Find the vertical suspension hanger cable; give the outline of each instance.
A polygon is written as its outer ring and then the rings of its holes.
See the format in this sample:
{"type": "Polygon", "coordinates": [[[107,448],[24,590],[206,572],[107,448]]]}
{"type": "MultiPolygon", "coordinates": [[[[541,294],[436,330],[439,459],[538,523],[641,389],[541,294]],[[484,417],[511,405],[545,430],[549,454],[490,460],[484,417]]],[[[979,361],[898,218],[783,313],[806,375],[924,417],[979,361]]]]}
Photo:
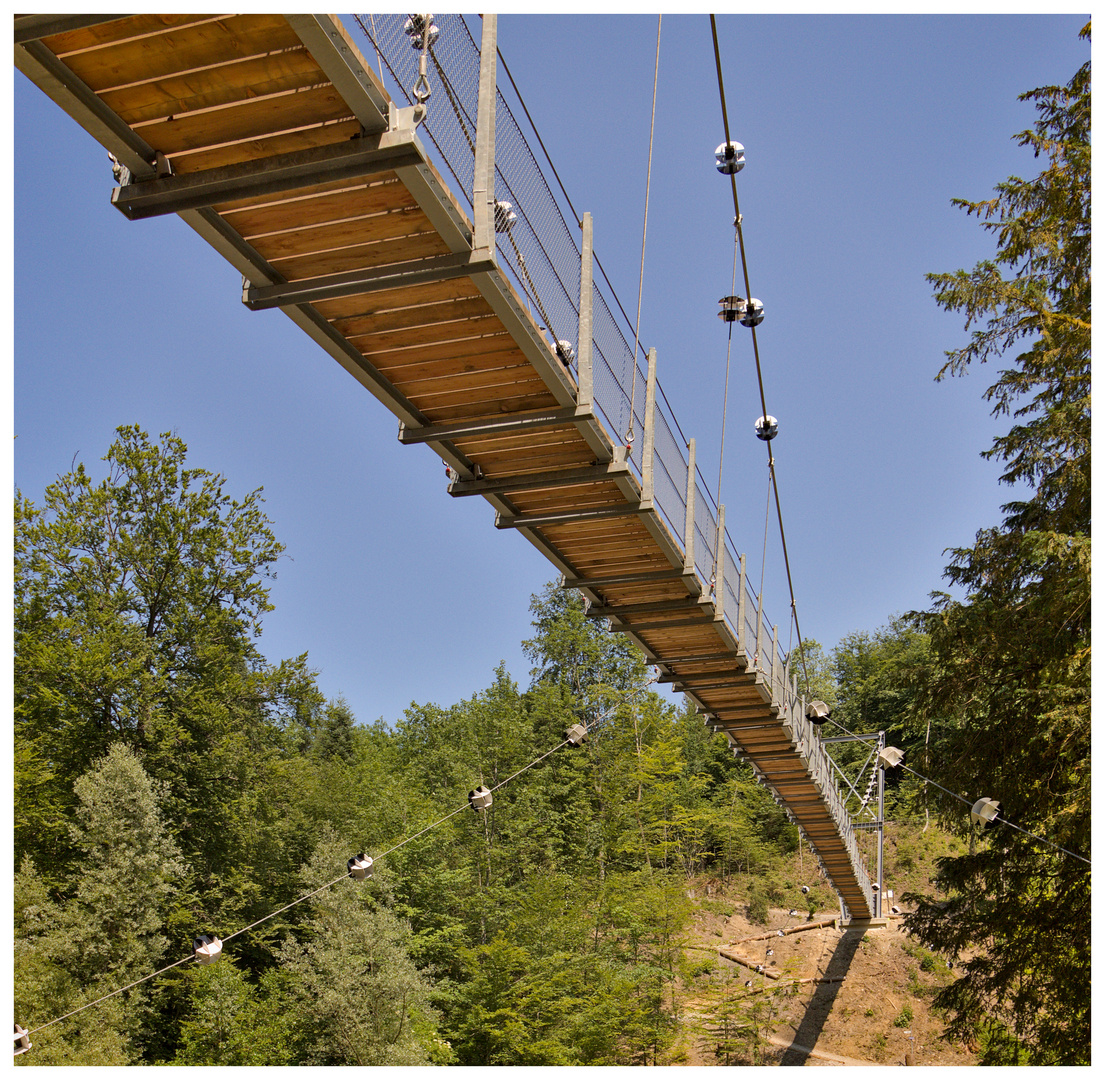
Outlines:
{"type": "Polygon", "coordinates": [[[642,305],[645,255],[654,135],[662,18],[662,13],[658,18],[656,48],[647,170],[644,215],[642,235],[640,274],[634,343],[631,362],[632,366],[631,391],[629,401],[629,419],[628,428],[625,436],[627,451],[631,452],[634,437],[635,415],[635,390],[637,378],[637,354],[639,346],[639,333],[642,305]]]}

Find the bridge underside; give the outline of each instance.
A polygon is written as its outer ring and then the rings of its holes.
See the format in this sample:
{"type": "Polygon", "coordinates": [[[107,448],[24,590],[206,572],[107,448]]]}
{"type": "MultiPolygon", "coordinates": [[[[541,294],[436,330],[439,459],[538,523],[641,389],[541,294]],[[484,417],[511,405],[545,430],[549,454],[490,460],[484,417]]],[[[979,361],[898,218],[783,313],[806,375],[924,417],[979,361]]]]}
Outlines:
{"type": "Polygon", "coordinates": [[[871,890],[817,737],[803,717],[801,702],[773,661],[765,671],[739,627],[735,633],[690,560],[578,384],[490,253],[473,247],[473,224],[430,162],[415,133],[411,111],[397,109],[335,16],[234,15],[16,16],[16,60],[18,67],[107,148],[127,171],[112,200],[131,219],[176,212],[244,275],[243,300],[252,308],[279,307],[400,419],[400,441],[427,444],[456,471],[451,494],[483,496],[496,511],[495,526],[520,532],[589,600],[592,614],[629,636],[752,764],[811,842],[849,912],[862,919],[872,910],[871,890]]]}

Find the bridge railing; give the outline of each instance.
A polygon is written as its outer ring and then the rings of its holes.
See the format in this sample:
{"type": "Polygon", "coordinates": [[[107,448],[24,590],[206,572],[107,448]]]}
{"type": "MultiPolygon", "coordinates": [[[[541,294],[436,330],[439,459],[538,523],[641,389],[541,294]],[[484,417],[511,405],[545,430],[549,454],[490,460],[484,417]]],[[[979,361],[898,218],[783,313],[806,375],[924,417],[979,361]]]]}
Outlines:
{"type": "MultiPolygon", "coordinates": [[[[720,577],[723,619],[752,665],[770,681],[773,702],[785,704],[796,743],[836,823],[866,889],[866,874],[844,803],[837,789],[825,748],[804,715],[804,707],[772,626],[728,535],[719,530],[718,504],[688,459],[689,446],[659,384],[653,421],[653,500],[680,551],[689,532],[693,546],[692,563],[704,587],[713,591],[720,577]],[[687,495],[693,484],[694,512],[688,529],[687,495]]],[[[578,377],[582,245],[580,221],[567,219],[502,88],[511,79],[496,78],[494,184],[497,207],[496,242],[499,266],[509,276],[554,353],[560,341],[572,345],[571,371],[578,377]]],[[[418,132],[432,143],[440,168],[457,182],[455,193],[474,209],[475,155],[480,72],[480,47],[463,15],[435,15],[427,68],[432,100],[418,132]]],[[[594,409],[613,443],[630,445],[629,464],[641,480],[648,373],[644,350],[632,343],[632,323],[607,282],[603,284],[595,277],[592,298],[592,376],[594,409]]],[[[403,14],[355,16],[398,96],[413,105],[421,52],[421,28],[403,14]]]]}
{"type": "MultiPolygon", "coordinates": [[[[496,232],[498,258],[554,351],[558,341],[568,341],[578,356],[579,304],[582,256],[578,222],[568,223],[502,87],[507,80],[497,78],[494,153],[496,202],[510,202],[496,232]]],[[[456,180],[456,190],[472,209],[480,60],[480,47],[463,15],[435,14],[427,67],[431,105],[418,132],[430,141],[444,170],[456,180]]],[[[647,374],[644,351],[634,346],[614,313],[619,311],[628,327],[629,320],[612,291],[595,280],[593,292],[593,395],[595,408],[613,442],[631,446],[630,466],[641,479],[647,374]]],[[[740,572],[730,542],[721,544],[724,567],[719,569],[716,500],[696,476],[693,563],[704,584],[724,578],[723,618],[750,657],[755,656],[764,672],[782,666],[782,659],[770,651],[771,625],[746,580],[746,603],[740,605],[740,572]]],[[[660,386],[655,415],[654,500],[673,537],[683,546],[687,504],[688,444],[660,386]]],[[[421,28],[401,13],[356,16],[398,96],[413,105],[421,52],[421,28]]]]}

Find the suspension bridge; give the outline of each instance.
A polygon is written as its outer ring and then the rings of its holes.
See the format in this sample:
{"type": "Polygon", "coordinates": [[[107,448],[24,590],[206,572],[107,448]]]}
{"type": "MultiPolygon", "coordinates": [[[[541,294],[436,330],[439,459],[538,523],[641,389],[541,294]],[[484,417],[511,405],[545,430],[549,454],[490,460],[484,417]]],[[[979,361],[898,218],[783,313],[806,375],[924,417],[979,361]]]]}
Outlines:
{"type": "Polygon", "coordinates": [[[882,913],[828,754],[735,546],[695,462],[695,440],[684,438],[657,379],[657,356],[629,345],[615,318],[616,299],[595,278],[591,218],[566,222],[501,91],[494,16],[484,16],[479,44],[459,16],[440,16],[432,29],[391,14],[359,22],[381,71],[377,74],[337,15],[87,15],[16,15],[15,56],[18,68],[107,149],[116,161],[112,203],[131,220],[176,213],[243,275],[242,300],[251,310],[280,309],[398,418],[400,443],[428,445],[448,466],[450,495],[488,500],[497,530],[514,530],[530,541],[587,600],[589,614],[629,637],[672,688],[689,696],[712,729],[723,732],[809,841],[851,920],[882,913]],[[401,104],[384,89],[384,63],[398,86],[413,88],[401,104]]]}

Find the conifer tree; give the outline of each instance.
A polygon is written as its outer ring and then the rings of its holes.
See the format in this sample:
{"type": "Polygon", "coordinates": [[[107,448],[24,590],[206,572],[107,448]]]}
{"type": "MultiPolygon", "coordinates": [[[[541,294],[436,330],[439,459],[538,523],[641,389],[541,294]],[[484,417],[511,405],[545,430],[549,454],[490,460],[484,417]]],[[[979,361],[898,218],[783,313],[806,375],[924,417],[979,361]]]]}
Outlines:
{"type": "MultiPolygon", "coordinates": [[[[988,201],[956,201],[997,237],[997,256],[968,271],[930,275],[938,304],[966,315],[971,340],[948,355],[941,377],[1023,348],[986,393],[997,415],[1015,420],[984,454],[1004,463],[1003,482],[1027,488],[1027,495],[1005,505],[1002,525],[980,531],[972,548],[955,549],[945,575],[966,597],[938,596],[935,608],[917,620],[931,636],[931,660],[918,683],[916,723],[932,725],[932,778],[953,791],[1000,800],[1002,816],[1027,832],[1000,823],[973,843],[970,855],[943,861],[939,882],[951,899],[946,905],[924,902],[910,924],[928,946],[963,957],[966,974],[936,998],[950,1013],[953,1034],[979,1034],[985,1063],[1089,1064],[1089,868],[1086,862],[1033,839],[1029,832],[1088,858],[1090,854],[1090,593],[1090,67],[1087,61],[1066,86],[1045,86],[1021,95],[1039,111],[1035,126],[1017,137],[1045,166],[1033,179],[1009,178],[988,201]]],[[[949,800],[944,809],[962,824],[967,808],[949,800]]]]}

